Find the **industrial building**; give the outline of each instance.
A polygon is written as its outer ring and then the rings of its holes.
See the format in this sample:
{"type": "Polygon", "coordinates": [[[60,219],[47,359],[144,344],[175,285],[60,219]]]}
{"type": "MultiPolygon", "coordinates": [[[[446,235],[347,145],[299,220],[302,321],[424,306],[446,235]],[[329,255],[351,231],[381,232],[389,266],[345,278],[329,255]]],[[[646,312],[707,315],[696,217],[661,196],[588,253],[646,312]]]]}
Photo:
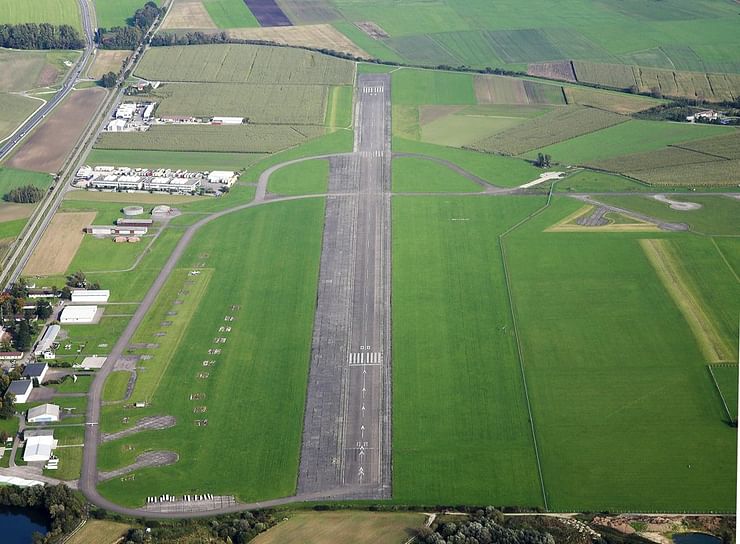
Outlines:
{"type": "Polygon", "coordinates": [[[94,225],[83,228],[85,233],[92,234],[98,236],[121,235],[145,235],[149,230],[145,227],[122,227],[116,226],[94,225]]]}
{"type": "Polygon", "coordinates": [[[26,419],[28,423],[45,423],[58,422],[60,419],[60,406],[53,404],[44,404],[28,410],[26,419]]]}
{"type": "Polygon", "coordinates": [[[115,115],[116,119],[124,119],[129,120],[133,118],[137,106],[136,103],[121,103],[116,110],[115,115]]]}
{"type": "Polygon", "coordinates": [[[23,458],[24,462],[46,462],[51,458],[52,452],[57,446],[57,440],[54,439],[53,430],[27,430],[23,432],[26,441],[23,458]]]}
{"type": "Polygon", "coordinates": [[[114,119],[109,122],[106,126],[105,130],[109,132],[121,132],[125,131],[128,122],[124,119],[114,119]]]}
{"type": "Polygon", "coordinates": [[[18,404],[27,403],[33,389],[33,382],[30,380],[15,380],[10,383],[5,393],[6,398],[10,394],[15,395],[15,402],[18,404]]]}
{"type": "Polygon", "coordinates": [[[27,365],[23,371],[22,376],[25,378],[32,380],[36,380],[39,384],[42,383],[49,369],[48,363],[32,363],[27,365]]]}
{"type": "Polygon", "coordinates": [[[48,358],[53,358],[54,354],[51,350],[56,339],[61,330],[60,326],[55,324],[47,327],[41,338],[38,342],[34,351],[34,356],[41,356],[48,358]],[[47,357],[47,353],[51,355],[51,357],[47,357]]]}
{"type": "Polygon", "coordinates": [[[211,125],[234,125],[243,124],[245,118],[241,117],[234,117],[216,116],[211,118],[211,125]]]}
{"type": "Polygon", "coordinates": [[[94,290],[76,289],[71,292],[71,303],[107,303],[110,296],[110,290],[94,290]]]}
{"type": "Polygon", "coordinates": [[[121,226],[127,226],[150,227],[153,223],[153,219],[138,219],[124,218],[120,218],[116,220],[116,225],[121,226]]]}
{"type": "Polygon", "coordinates": [[[184,194],[196,192],[201,184],[200,179],[194,179],[175,177],[176,178],[162,177],[145,178],[143,185],[143,189],[147,191],[153,191],[184,194]]]}
{"type": "Polygon", "coordinates": [[[213,183],[225,185],[230,187],[236,182],[237,176],[235,172],[231,171],[213,171],[208,174],[207,178],[208,182],[213,183]]]}
{"type": "Polygon", "coordinates": [[[60,322],[70,324],[88,324],[94,322],[98,310],[98,306],[66,306],[60,316],[60,322]]]}

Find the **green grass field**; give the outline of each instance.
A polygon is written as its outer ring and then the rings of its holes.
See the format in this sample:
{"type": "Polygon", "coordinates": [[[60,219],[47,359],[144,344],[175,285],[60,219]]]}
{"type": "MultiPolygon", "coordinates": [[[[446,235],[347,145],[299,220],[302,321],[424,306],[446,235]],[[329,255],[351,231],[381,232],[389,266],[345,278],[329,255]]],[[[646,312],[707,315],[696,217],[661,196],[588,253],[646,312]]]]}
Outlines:
{"type": "MultiPolygon", "coordinates": [[[[204,297],[209,302],[198,307],[198,319],[192,321],[173,353],[168,369],[151,399],[159,413],[170,413],[179,417],[177,427],[153,433],[142,433],[123,440],[139,453],[148,449],[170,449],[180,452],[180,462],[168,467],[138,471],[133,481],[112,480],[99,485],[102,494],[123,504],[142,504],[146,496],[161,492],[182,493],[193,491],[234,494],[244,501],[291,494],[295,489],[317,281],[323,219],[323,201],[317,199],[277,204],[229,215],[201,230],[180,263],[189,267],[203,260],[202,254],[208,253],[207,266],[214,270],[204,297]],[[217,360],[216,365],[207,368],[209,379],[197,378],[205,359],[217,360]],[[206,353],[211,345],[224,350],[218,356],[206,353]],[[196,427],[193,420],[208,418],[208,427],[196,427]],[[190,401],[191,393],[205,393],[203,401],[190,401]],[[212,344],[215,336],[229,337],[226,344],[212,344]],[[207,413],[193,414],[194,406],[207,406],[207,413]],[[232,325],[232,333],[219,333],[219,326],[232,325]],[[211,241],[217,235],[223,243],[216,248],[211,241]],[[224,323],[224,315],[235,315],[234,322],[224,323]],[[240,310],[231,310],[232,304],[242,305],[240,310]]],[[[120,453],[121,442],[105,443],[100,452],[101,464],[107,457],[127,463],[130,459],[120,453]]]]}
{"type": "Polygon", "coordinates": [[[695,124],[633,120],[617,125],[576,137],[527,153],[525,157],[532,158],[539,152],[550,154],[558,162],[570,164],[583,164],[627,154],[661,149],[673,144],[698,140],[724,134],[734,134],[733,128],[695,124]]]}
{"type": "Polygon", "coordinates": [[[350,126],[352,121],[353,94],[354,90],[351,86],[336,86],[331,88],[327,101],[325,125],[329,128],[345,128],[350,126]]]}
{"type": "Polygon", "coordinates": [[[394,197],[393,202],[393,298],[392,318],[394,343],[393,404],[394,499],[407,503],[438,504],[453,503],[543,505],[516,351],[496,235],[544,204],[544,198],[394,197]]]}
{"type": "Polygon", "coordinates": [[[127,25],[128,19],[132,18],[137,9],[142,8],[145,2],[138,0],[94,0],[96,17],[99,27],[108,28],[127,25]]]}
{"type": "Polygon", "coordinates": [[[0,139],[4,139],[12,134],[17,127],[30,115],[44,103],[27,97],[14,94],[0,93],[0,124],[0,139]]]}
{"type": "Polygon", "coordinates": [[[682,211],[670,209],[669,205],[649,197],[637,196],[599,196],[598,198],[605,203],[610,204],[641,213],[667,221],[688,223],[694,231],[704,234],[727,235],[740,236],[740,200],[719,196],[693,196],[669,197],[673,200],[693,202],[703,205],[700,209],[691,211],[682,211]]]}
{"type": "Polygon", "coordinates": [[[0,194],[5,194],[15,188],[26,185],[33,185],[39,187],[45,188],[50,186],[52,182],[52,176],[47,174],[15,169],[7,167],[0,167],[0,194]]]}
{"type": "Polygon", "coordinates": [[[211,18],[218,28],[223,28],[258,27],[259,24],[251,12],[242,0],[204,0],[203,4],[211,18]]]}
{"type": "Polygon", "coordinates": [[[0,222],[0,239],[13,238],[17,237],[21,233],[28,219],[19,219],[7,221],[0,222]]]}
{"type": "Polygon", "coordinates": [[[653,190],[649,187],[619,175],[586,170],[582,170],[556,183],[555,190],[561,192],[565,191],[574,192],[631,192],[646,191],[653,190]]]}
{"type": "Polygon", "coordinates": [[[722,402],[722,407],[728,409],[730,418],[737,421],[738,415],[738,365],[710,365],[711,373],[719,390],[722,402]]]}
{"type": "Polygon", "coordinates": [[[123,165],[131,167],[187,169],[192,171],[219,170],[231,170],[238,171],[243,170],[264,158],[265,154],[254,153],[192,152],[181,152],[173,151],[169,152],[142,150],[115,150],[93,149],[87,157],[86,163],[92,166],[101,165],[123,165]]]}
{"type": "Polygon", "coordinates": [[[484,189],[477,184],[443,165],[427,160],[412,158],[394,158],[392,164],[392,174],[393,192],[400,193],[428,192],[432,193],[459,192],[478,192],[484,189]]]}
{"type": "Polygon", "coordinates": [[[39,23],[66,24],[81,30],[79,8],[76,0],[35,0],[31,3],[24,0],[4,0],[0,14],[0,24],[39,23]]]}
{"type": "Polygon", "coordinates": [[[477,104],[473,86],[473,77],[468,74],[463,74],[425,70],[404,69],[392,72],[392,99],[394,105],[418,105],[425,104],[454,105],[477,104]]]}
{"type": "Polygon", "coordinates": [[[328,179],[329,173],[329,162],[326,160],[311,160],[284,167],[278,170],[271,175],[268,187],[269,191],[276,194],[285,195],[322,194],[327,192],[328,179]]]}
{"type": "Polygon", "coordinates": [[[55,84],[62,75],[66,73],[69,69],[63,62],[74,62],[79,56],[79,51],[44,51],[12,50],[0,48],[0,92],[15,91],[26,91],[55,84]]]}
{"type": "Polygon", "coordinates": [[[634,234],[542,234],[542,228],[573,212],[581,204],[557,199],[550,210],[507,237],[506,243],[513,295],[522,343],[524,362],[550,508],[565,511],[572,509],[650,511],[734,511],[735,431],[725,424],[699,350],[690,329],[643,254],[634,234]]]}

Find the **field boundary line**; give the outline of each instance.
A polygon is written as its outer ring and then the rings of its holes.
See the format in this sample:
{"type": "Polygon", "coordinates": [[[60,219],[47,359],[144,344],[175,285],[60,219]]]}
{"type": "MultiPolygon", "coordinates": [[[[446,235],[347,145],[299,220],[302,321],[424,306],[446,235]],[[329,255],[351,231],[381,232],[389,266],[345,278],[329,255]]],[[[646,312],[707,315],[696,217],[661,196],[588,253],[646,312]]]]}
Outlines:
{"type": "Polygon", "coordinates": [[[712,368],[713,364],[706,364],[707,368],[717,391],[718,392],[724,408],[725,412],[728,417],[729,421],[733,421],[734,419],[729,409],[727,402],[717,381],[712,368]]]}
{"type": "Polygon", "coordinates": [[[716,242],[715,238],[712,236],[710,236],[712,243],[719,254],[721,258],[728,268],[734,277],[737,282],[740,283],[740,277],[725,256],[721,249],[716,242]]]}
{"type": "Polygon", "coordinates": [[[546,210],[550,205],[552,198],[553,190],[557,182],[556,180],[550,187],[546,203],[541,207],[499,235],[498,238],[501,255],[510,313],[511,315],[518,360],[527,407],[528,415],[536,460],[541,491],[545,511],[549,511],[547,497],[536,434],[534,421],[525,373],[523,354],[514,306],[504,240],[505,237],[519,227],[546,210]]]}

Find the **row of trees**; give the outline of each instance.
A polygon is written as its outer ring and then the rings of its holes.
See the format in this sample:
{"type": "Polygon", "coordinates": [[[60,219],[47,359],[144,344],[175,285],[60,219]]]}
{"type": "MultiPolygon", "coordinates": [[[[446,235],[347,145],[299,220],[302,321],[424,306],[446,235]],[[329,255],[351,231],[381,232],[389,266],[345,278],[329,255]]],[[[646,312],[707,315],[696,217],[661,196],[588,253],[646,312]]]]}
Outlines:
{"type": "Polygon", "coordinates": [[[50,520],[50,528],[46,536],[37,533],[34,537],[33,544],[42,544],[56,542],[60,536],[70,532],[76,528],[87,513],[87,504],[83,497],[63,484],[56,485],[34,486],[23,488],[12,486],[0,486],[0,505],[28,508],[43,512],[50,520]]]}
{"type": "Polygon", "coordinates": [[[110,29],[98,28],[96,39],[100,47],[106,49],[136,49],[142,41],[146,33],[156,19],[164,14],[164,9],[158,7],[156,3],[149,1],[141,8],[137,9],[133,16],[129,18],[127,26],[118,26],[110,29]]]}
{"type": "Polygon", "coordinates": [[[11,190],[2,197],[4,201],[17,203],[35,203],[40,201],[46,193],[45,189],[32,185],[26,185],[24,186],[18,187],[11,190]]]}
{"type": "Polygon", "coordinates": [[[8,48],[25,49],[84,49],[84,41],[76,29],[68,25],[54,25],[46,23],[25,23],[21,24],[0,24],[0,46],[8,48]]]}

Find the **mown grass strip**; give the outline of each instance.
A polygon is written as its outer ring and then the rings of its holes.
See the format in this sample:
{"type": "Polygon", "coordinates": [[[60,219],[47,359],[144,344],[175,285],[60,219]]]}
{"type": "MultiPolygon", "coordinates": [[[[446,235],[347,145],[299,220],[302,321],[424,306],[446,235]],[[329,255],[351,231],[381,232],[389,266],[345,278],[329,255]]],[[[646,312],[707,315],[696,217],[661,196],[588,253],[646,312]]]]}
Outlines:
{"type": "Polygon", "coordinates": [[[659,239],[644,239],[639,241],[645,254],[661,280],[663,284],[687,321],[702,351],[709,362],[720,362],[732,360],[732,351],[717,330],[716,326],[705,310],[702,302],[699,297],[688,284],[680,264],[672,254],[669,245],[670,241],[659,239]]]}

